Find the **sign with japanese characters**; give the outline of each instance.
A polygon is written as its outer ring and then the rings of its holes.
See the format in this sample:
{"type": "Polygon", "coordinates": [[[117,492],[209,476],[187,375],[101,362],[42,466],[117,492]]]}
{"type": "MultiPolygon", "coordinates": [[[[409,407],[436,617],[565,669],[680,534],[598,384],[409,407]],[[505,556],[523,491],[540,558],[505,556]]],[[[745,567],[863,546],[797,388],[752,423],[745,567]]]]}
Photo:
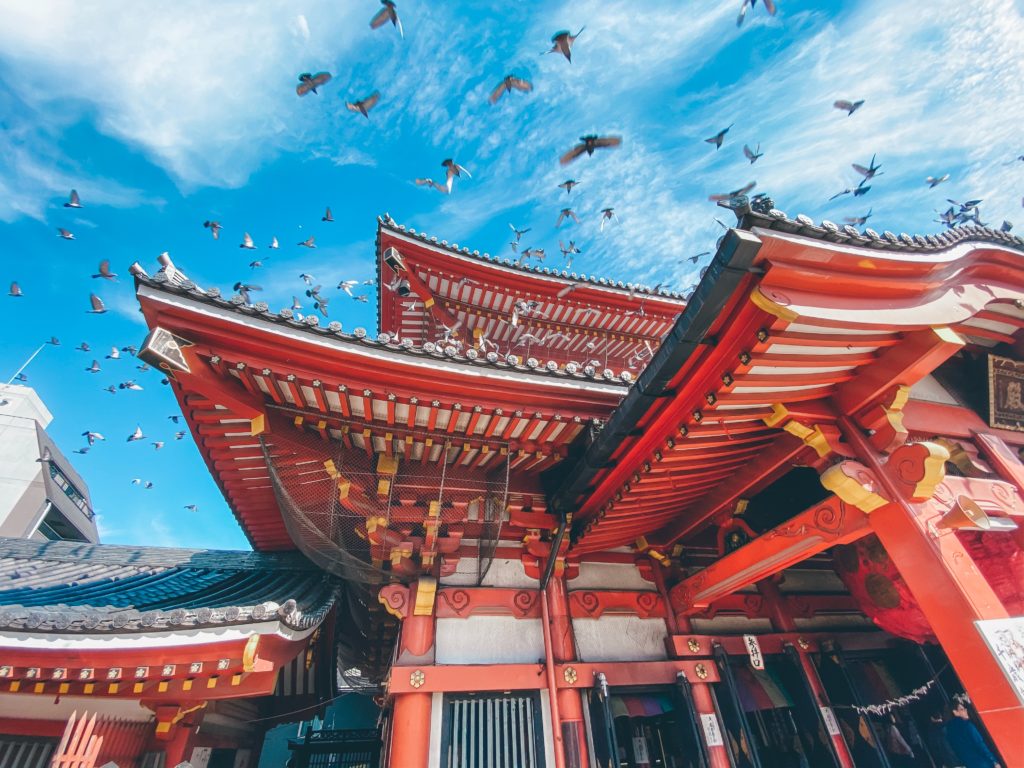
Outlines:
{"type": "Polygon", "coordinates": [[[996,660],[1014,688],[1019,699],[1024,703],[1024,616],[1000,619],[980,620],[975,623],[996,660]]]}
{"type": "Polygon", "coordinates": [[[744,635],[743,638],[745,647],[749,657],[751,665],[754,669],[761,670],[765,670],[764,660],[757,637],[753,635],[744,635]]]}
{"type": "Polygon", "coordinates": [[[823,721],[830,736],[840,736],[841,734],[839,724],[831,707],[827,706],[820,706],[823,721]]]}
{"type": "Polygon", "coordinates": [[[701,714],[700,717],[706,743],[709,747],[720,746],[724,745],[723,737],[716,714],[701,714]]]}
{"type": "Polygon", "coordinates": [[[989,426],[1020,431],[1024,431],[1024,363],[991,354],[988,358],[989,399],[989,426]]]}

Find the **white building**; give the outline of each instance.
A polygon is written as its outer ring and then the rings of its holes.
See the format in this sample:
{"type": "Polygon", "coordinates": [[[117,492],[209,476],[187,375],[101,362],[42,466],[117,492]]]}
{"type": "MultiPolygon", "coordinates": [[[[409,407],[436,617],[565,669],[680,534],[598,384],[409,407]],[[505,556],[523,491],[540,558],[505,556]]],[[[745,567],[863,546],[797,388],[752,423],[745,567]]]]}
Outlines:
{"type": "Polygon", "coordinates": [[[0,385],[0,536],[41,539],[98,542],[98,532],[87,486],[45,431],[53,417],[34,390],[27,386],[0,385]]]}

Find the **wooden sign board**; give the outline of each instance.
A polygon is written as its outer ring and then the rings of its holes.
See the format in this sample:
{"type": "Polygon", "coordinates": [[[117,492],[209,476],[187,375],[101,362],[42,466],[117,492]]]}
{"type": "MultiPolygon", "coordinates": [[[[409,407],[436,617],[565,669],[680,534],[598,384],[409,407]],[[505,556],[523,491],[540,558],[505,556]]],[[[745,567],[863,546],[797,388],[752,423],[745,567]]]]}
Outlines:
{"type": "Polygon", "coordinates": [[[1007,358],[992,355],[988,356],[989,401],[989,424],[993,427],[1020,431],[1024,431],[1024,363],[1007,358]]]}

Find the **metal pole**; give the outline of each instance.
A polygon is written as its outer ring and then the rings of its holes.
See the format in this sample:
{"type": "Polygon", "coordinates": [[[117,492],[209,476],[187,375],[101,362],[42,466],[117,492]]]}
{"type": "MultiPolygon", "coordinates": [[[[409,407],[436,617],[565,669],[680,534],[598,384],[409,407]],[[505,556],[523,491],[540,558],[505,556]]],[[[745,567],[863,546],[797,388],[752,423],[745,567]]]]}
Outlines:
{"type": "Polygon", "coordinates": [[[929,658],[923,646],[915,643],[914,646],[917,650],[924,664],[930,679],[934,679],[938,690],[942,698],[945,705],[949,705],[951,700],[939,676],[929,658]]]}
{"type": "MultiPolygon", "coordinates": [[[[833,643],[833,650],[839,663],[839,668],[850,690],[855,704],[862,707],[864,703],[852,677],[848,674],[845,657],[838,643],[833,643]]],[[[882,768],[892,768],[886,754],[881,741],[869,714],[858,714],[864,718],[873,737],[874,747],[882,768]]]]}
{"type": "Polygon", "coordinates": [[[738,690],[726,651],[720,643],[716,642],[713,645],[713,651],[721,673],[727,685],[735,714],[751,751],[751,758],[754,768],[761,768],[758,748],[750,728],[748,720],[739,700],[738,690]]]}
{"type": "Polygon", "coordinates": [[[610,692],[604,672],[598,672],[596,678],[596,685],[601,702],[605,721],[606,742],[609,752],[610,768],[619,768],[619,759],[617,737],[615,732],[614,721],[610,706],[610,692]]]}
{"type": "Polygon", "coordinates": [[[825,720],[824,714],[821,709],[822,702],[818,701],[811,683],[799,657],[799,651],[790,643],[785,643],[784,651],[797,668],[797,672],[802,682],[805,693],[825,737],[833,764],[838,768],[842,768],[843,764],[838,754],[834,740],[828,729],[828,725],[825,720]]]}
{"type": "Polygon", "coordinates": [[[691,685],[683,671],[678,671],[676,679],[677,690],[687,710],[685,714],[689,721],[691,734],[699,750],[699,760],[700,768],[710,765],[710,756],[708,752],[708,747],[698,727],[697,721],[698,715],[692,695],[691,685]]]}

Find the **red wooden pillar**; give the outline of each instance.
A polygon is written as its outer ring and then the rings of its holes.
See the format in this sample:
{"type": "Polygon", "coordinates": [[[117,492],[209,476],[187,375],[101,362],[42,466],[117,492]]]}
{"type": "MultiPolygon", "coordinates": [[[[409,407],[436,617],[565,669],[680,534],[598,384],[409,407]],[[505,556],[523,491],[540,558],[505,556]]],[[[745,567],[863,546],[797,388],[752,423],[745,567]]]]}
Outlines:
{"type": "MultiPolygon", "coordinates": [[[[797,628],[789,612],[776,582],[771,579],[765,579],[756,584],[768,610],[771,623],[776,631],[785,632],[796,632],[797,628]]],[[[803,674],[808,683],[815,700],[814,704],[819,707],[829,706],[829,700],[816,668],[803,648],[795,646],[796,654],[803,674]]],[[[834,752],[843,768],[856,768],[846,742],[841,734],[829,734],[826,727],[825,732],[834,745],[834,752]]]]}
{"type": "MultiPolygon", "coordinates": [[[[413,692],[394,695],[391,721],[390,758],[388,765],[412,768],[428,768],[429,758],[432,694],[413,692]]],[[[402,621],[398,657],[392,669],[391,675],[416,675],[418,665],[432,664],[435,632],[434,611],[436,580],[422,576],[415,586],[409,589],[410,601],[402,621]]]]}
{"type": "MultiPolygon", "coordinates": [[[[659,565],[652,568],[653,580],[666,607],[666,625],[670,635],[691,632],[691,627],[689,618],[676,615],[672,608],[663,573],[659,565]]],[[[724,734],[725,730],[719,718],[709,684],[689,680],[695,711],[694,716],[700,720],[705,716],[711,716],[718,722],[718,733],[724,734]]],[[[704,739],[710,762],[709,768],[730,768],[731,764],[725,745],[712,745],[707,743],[706,733],[702,722],[698,722],[699,737],[704,739]]],[[[671,656],[673,646],[670,641],[667,645],[671,656]]]]}
{"type": "MultiPolygon", "coordinates": [[[[557,690],[557,708],[562,745],[566,760],[565,765],[586,768],[589,764],[581,695],[580,691],[573,688],[562,688],[557,690]]],[[[564,574],[558,574],[549,579],[545,597],[548,601],[551,638],[552,660],[557,664],[575,661],[575,644],[564,574]]]]}
{"type": "Polygon", "coordinates": [[[974,623],[979,620],[1007,618],[1007,611],[953,531],[929,530],[928,517],[935,517],[934,512],[921,498],[907,491],[907,487],[938,484],[942,476],[941,456],[936,469],[929,469],[928,443],[899,447],[885,464],[860,431],[844,416],[839,422],[846,438],[859,458],[875,475],[887,502],[873,510],[869,516],[871,526],[896,566],[929,622],[1007,765],[1024,767],[1024,709],[1011,684],[991,653],[974,623]]]}
{"type": "Polygon", "coordinates": [[[164,744],[165,758],[165,765],[169,767],[177,766],[191,757],[192,738],[195,732],[195,728],[187,727],[175,727],[169,740],[164,744]]]}

